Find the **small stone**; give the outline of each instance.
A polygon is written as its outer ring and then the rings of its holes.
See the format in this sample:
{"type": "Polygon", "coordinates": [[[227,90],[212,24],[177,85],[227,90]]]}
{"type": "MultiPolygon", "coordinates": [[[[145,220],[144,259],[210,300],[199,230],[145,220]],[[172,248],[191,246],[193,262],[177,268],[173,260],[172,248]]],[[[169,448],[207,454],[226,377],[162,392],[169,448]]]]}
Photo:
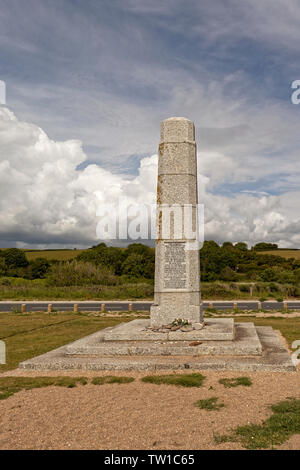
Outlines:
{"type": "Polygon", "coordinates": [[[195,330],[202,330],[204,327],[204,323],[194,323],[193,326],[195,330]]]}
{"type": "Polygon", "coordinates": [[[165,333],[169,333],[169,329],[163,328],[159,330],[161,331],[159,332],[165,333]]]}
{"type": "Polygon", "coordinates": [[[188,332],[193,331],[194,327],[193,329],[193,326],[189,325],[187,326],[185,326],[181,328],[181,331],[184,332],[188,332]]]}
{"type": "Polygon", "coordinates": [[[171,326],[171,331],[176,331],[180,329],[182,327],[180,326],[173,326],[172,328],[171,326]]]}
{"type": "Polygon", "coordinates": [[[190,343],[189,346],[193,346],[193,347],[201,345],[202,343],[198,341],[197,341],[190,343]]]}

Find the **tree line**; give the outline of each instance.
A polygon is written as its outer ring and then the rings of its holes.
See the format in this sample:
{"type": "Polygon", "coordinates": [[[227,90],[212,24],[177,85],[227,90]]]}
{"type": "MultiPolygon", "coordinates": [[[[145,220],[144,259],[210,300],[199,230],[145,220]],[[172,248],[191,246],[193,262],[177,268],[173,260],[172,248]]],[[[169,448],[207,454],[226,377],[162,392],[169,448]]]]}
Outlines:
{"type": "MultiPolygon", "coordinates": [[[[29,262],[24,251],[16,248],[0,250],[0,276],[17,277],[28,279],[38,279],[47,278],[51,284],[64,285],[103,284],[119,284],[119,279],[144,280],[153,281],[155,268],[155,249],[139,243],[130,244],[127,248],[109,247],[104,242],[81,253],[72,261],[49,260],[41,257],[29,262]]],[[[280,256],[258,253],[263,250],[277,249],[277,245],[265,243],[259,243],[249,250],[245,243],[236,243],[226,242],[221,245],[213,241],[205,241],[200,251],[201,273],[201,280],[210,282],[217,281],[242,282],[256,281],[298,284],[300,280],[300,261],[293,258],[286,259],[280,256]]]]}

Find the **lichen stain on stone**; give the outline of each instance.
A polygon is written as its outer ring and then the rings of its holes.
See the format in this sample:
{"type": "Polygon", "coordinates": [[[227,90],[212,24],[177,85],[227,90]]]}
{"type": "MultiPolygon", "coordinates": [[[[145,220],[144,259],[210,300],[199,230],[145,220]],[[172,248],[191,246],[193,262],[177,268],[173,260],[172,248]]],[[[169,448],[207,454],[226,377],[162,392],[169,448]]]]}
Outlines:
{"type": "Polygon", "coordinates": [[[163,156],[164,150],[164,143],[161,143],[159,146],[159,157],[161,158],[163,156]]]}
{"type": "Polygon", "coordinates": [[[161,182],[162,178],[160,174],[158,177],[157,192],[157,204],[160,205],[161,205],[161,182]]]}
{"type": "Polygon", "coordinates": [[[157,237],[156,242],[160,241],[162,238],[162,212],[160,209],[158,216],[158,224],[157,237]]]}

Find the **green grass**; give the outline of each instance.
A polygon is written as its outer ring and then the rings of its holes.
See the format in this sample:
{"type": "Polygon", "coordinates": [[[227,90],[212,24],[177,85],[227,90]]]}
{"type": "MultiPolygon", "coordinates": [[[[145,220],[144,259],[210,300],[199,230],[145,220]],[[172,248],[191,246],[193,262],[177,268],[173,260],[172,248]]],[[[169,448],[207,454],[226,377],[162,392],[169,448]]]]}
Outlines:
{"type": "Polygon", "coordinates": [[[46,387],[53,386],[58,386],[62,387],[73,388],[79,384],[86,385],[88,380],[82,377],[77,378],[71,377],[39,377],[35,378],[19,377],[0,377],[0,400],[6,399],[22,390],[27,390],[46,387]]]}
{"type": "Polygon", "coordinates": [[[300,400],[294,399],[290,399],[271,406],[271,409],[273,413],[269,418],[260,425],[252,424],[244,426],[239,426],[228,435],[220,435],[215,436],[216,443],[240,441],[245,449],[255,449],[268,448],[280,445],[287,441],[292,435],[300,433],[300,400]]]}
{"type": "Polygon", "coordinates": [[[224,385],[225,388],[230,388],[240,386],[251,386],[252,384],[252,382],[250,378],[248,377],[240,377],[236,378],[224,378],[219,380],[219,383],[223,385],[224,385]]]}
{"type": "Polygon", "coordinates": [[[135,380],[133,377],[121,376],[120,377],[116,376],[106,376],[104,377],[96,377],[92,379],[91,383],[95,385],[112,384],[116,383],[121,384],[125,384],[133,382],[135,380]]]}
{"type": "Polygon", "coordinates": [[[213,397],[208,399],[198,400],[195,404],[195,406],[201,409],[204,409],[208,411],[218,411],[226,405],[223,403],[218,403],[218,397],[213,397]]]}
{"type": "Polygon", "coordinates": [[[41,279],[31,280],[19,278],[0,278],[0,300],[30,301],[35,300],[43,301],[64,300],[134,300],[139,299],[146,300],[153,299],[154,288],[151,282],[125,283],[120,285],[110,286],[99,285],[81,286],[71,286],[65,287],[49,286],[46,279],[41,279]]]}
{"type": "Polygon", "coordinates": [[[7,357],[7,365],[0,365],[0,373],[9,370],[16,368],[20,362],[45,353],[107,327],[116,325],[122,322],[134,319],[133,317],[127,316],[113,318],[97,317],[82,313],[60,313],[56,314],[38,313],[19,314],[9,313],[0,313],[0,339],[6,343],[7,357]]]}
{"type": "MultiPolygon", "coordinates": [[[[153,299],[154,291],[154,285],[153,280],[139,279],[129,279],[127,276],[115,277],[116,285],[102,285],[62,286],[50,285],[48,279],[29,279],[0,276],[0,300],[16,300],[20,301],[33,300],[112,300],[146,299],[149,300],[153,299]]],[[[202,297],[206,302],[210,299],[219,300],[231,300],[236,299],[245,300],[249,299],[253,300],[261,298],[275,300],[280,298],[291,299],[299,298],[299,294],[300,290],[294,286],[276,283],[260,282],[255,283],[256,288],[253,291],[253,295],[240,289],[245,286],[245,283],[232,283],[217,281],[215,282],[202,282],[201,286],[202,290],[202,297]],[[275,284],[276,284],[276,292],[271,291],[275,284]]],[[[211,313],[219,313],[215,308],[205,310],[211,313]]]]}
{"type": "MultiPolygon", "coordinates": [[[[109,318],[93,316],[83,313],[54,313],[50,314],[44,313],[31,313],[22,314],[9,312],[11,313],[0,313],[0,340],[5,341],[7,350],[7,365],[0,365],[0,373],[17,367],[19,363],[25,360],[47,352],[64,345],[109,326],[113,326],[123,321],[128,321],[134,319],[128,315],[121,315],[115,318],[109,318]]],[[[300,318],[287,319],[285,318],[261,318],[243,317],[238,319],[239,322],[251,321],[257,325],[270,326],[277,330],[280,330],[283,335],[291,346],[293,341],[300,339],[300,318]]],[[[173,375],[169,376],[175,380],[173,375]]],[[[155,376],[156,380],[160,376],[155,376]]]]}
{"type": "MultiPolygon", "coordinates": [[[[0,400],[4,400],[17,393],[23,390],[28,390],[53,386],[72,388],[76,387],[78,385],[86,385],[90,382],[87,378],[81,377],[36,377],[32,378],[24,377],[0,377],[0,400]]],[[[92,379],[90,383],[94,385],[112,384],[116,383],[121,384],[132,383],[135,379],[131,377],[105,376],[107,377],[96,377],[92,379]]]]}
{"type": "Polygon", "coordinates": [[[187,387],[201,387],[205,378],[202,374],[196,373],[193,374],[171,374],[167,375],[147,376],[142,378],[142,381],[146,383],[150,383],[159,385],[164,384],[180,386],[187,387]]]}

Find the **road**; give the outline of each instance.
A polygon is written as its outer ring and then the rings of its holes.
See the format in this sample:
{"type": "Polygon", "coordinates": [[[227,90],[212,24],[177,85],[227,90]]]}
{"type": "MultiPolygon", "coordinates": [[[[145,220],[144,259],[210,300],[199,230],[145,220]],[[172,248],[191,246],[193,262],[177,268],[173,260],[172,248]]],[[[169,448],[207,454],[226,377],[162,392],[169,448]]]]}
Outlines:
{"type": "MultiPolygon", "coordinates": [[[[96,302],[78,301],[52,301],[34,302],[26,301],[22,302],[0,301],[0,312],[19,311],[24,303],[26,306],[26,311],[47,311],[49,304],[52,304],[52,309],[58,311],[74,311],[74,304],[78,305],[78,311],[101,311],[101,305],[104,304],[106,311],[128,311],[131,303],[133,311],[149,311],[152,304],[150,301],[146,302],[141,301],[133,302],[126,301],[124,302],[119,301],[111,302],[100,301],[96,302]]],[[[235,301],[205,301],[203,304],[206,309],[212,304],[213,308],[221,310],[233,309],[235,301]]],[[[238,310],[257,310],[259,302],[257,301],[236,301],[238,310]]],[[[284,302],[267,301],[262,303],[262,308],[266,310],[280,310],[284,308],[284,302]]],[[[288,301],[286,306],[290,309],[300,309],[300,301],[288,301]]]]}

